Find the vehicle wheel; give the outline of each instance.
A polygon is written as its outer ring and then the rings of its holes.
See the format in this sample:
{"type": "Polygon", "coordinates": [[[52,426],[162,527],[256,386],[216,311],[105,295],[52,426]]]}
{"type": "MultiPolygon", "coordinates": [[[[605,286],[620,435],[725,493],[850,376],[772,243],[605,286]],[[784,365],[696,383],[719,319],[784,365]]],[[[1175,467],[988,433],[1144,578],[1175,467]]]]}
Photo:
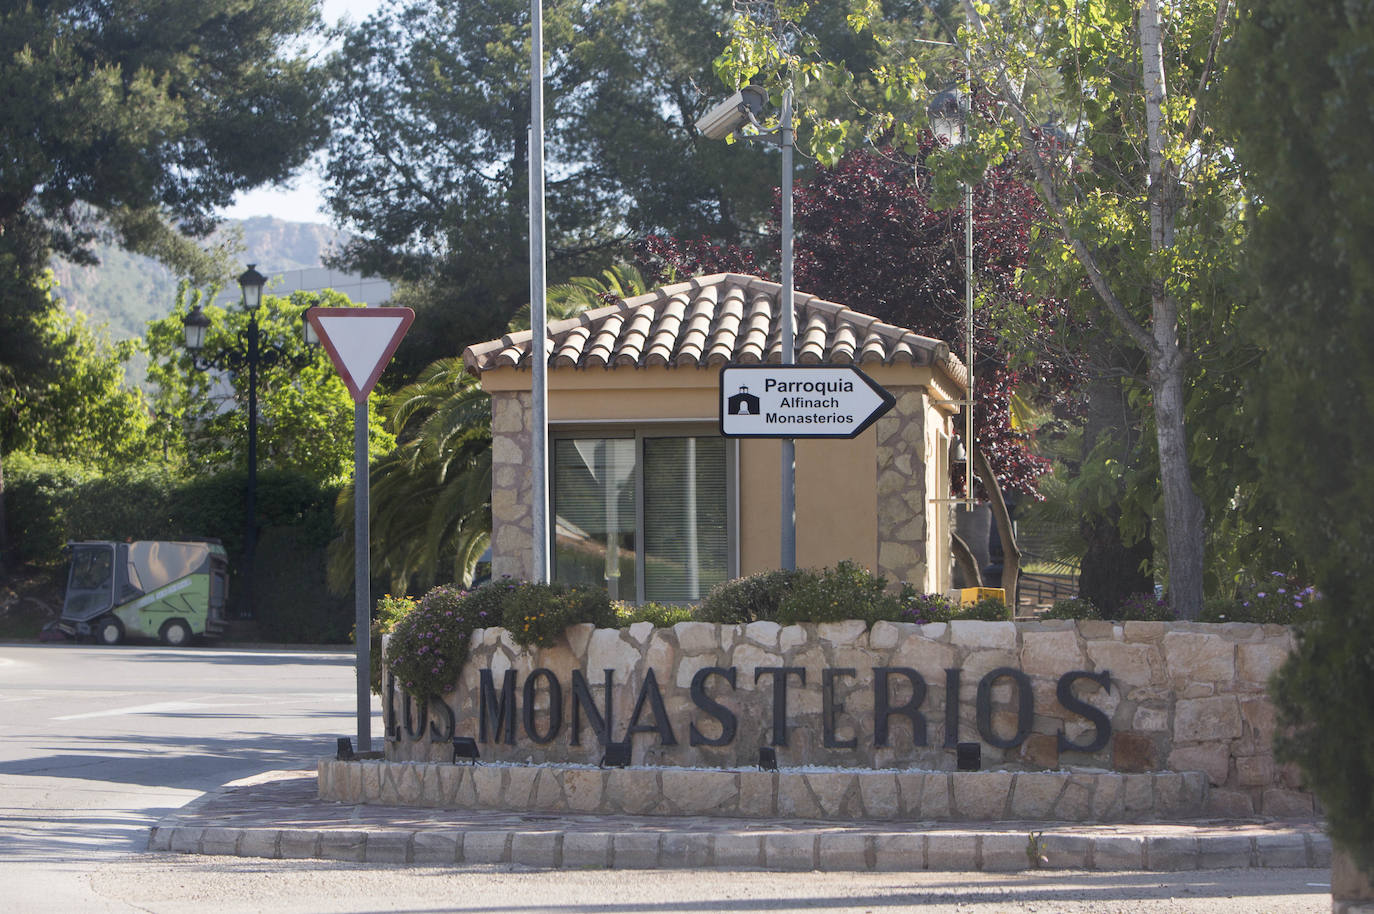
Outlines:
{"type": "Polygon", "coordinates": [[[192,637],[192,633],[187,623],[179,619],[173,619],[163,623],[158,636],[164,644],[171,647],[182,647],[188,645],[192,637]]]}
{"type": "Polygon", "coordinates": [[[122,641],[124,634],[122,623],[115,616],[103,616],[97,623],[95,630],[95,637],[97,642],[104,645],[117,645],[122,641]]]}

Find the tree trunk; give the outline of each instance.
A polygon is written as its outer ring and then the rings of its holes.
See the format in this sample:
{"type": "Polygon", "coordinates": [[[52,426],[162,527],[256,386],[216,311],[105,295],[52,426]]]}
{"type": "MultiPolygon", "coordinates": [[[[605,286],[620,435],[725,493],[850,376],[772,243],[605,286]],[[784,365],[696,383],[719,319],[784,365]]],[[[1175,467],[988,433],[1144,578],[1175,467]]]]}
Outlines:
{"type": "MultiPolygon", "coordinates": [[[[1201,612],[1203,596],[1203,509],[1191,482],[1185,423],[1186,402],[1184,392],[1185,357],[1178,340],[1178,304],[1169,290],[1165,277],[1154,267],[1150,283],[1153,345],[1151,350],[1149,376],[1153,396],[1169,558],[1169,594],[1172,607],[1181,619],[1195,620],[1201,612]]],[[[1139,15],[1150,173],[1149,202],[1152,253],[1171,249],[1174,243],[1174,197],[1177,175],[1163,151],[1166,143],[1162,111],[1166,96],[1158,0],[1143,0],[1139,15]]]]}
{"type": "Polygon", "coordinates": [[[951,532],[951,549],[954,560],[962,573],[966,582],[966,586],[975,587],[982,586],[982,579],[977,560],[969,546],[958,534],[951,532]]]}
{"type": "MultiPolygon", "coordinates": [[[[1079,527],[1086,546],[1081,563],[1078,594],[1106,613],[1110,613],[1132,594],[1153,592],[1153,547],[1146,518],[1146,533],[1132,546],[1124,544],[1120,525],[1122,517],[1119,501],[1125,486],[1116,489],[1116,501],[1101,511],[1083,507],[1079,527]]],[[[1081,455],[1083,462],[1108,454],[1125,466],[1134,464],[1141,419],[1130,406],[1118,377],[1099,377],[1089,381],[1085,388],[1085,417],[1081,455]]],[[[1089,359],[1102,368],[1129,371],[1131,366],[1121,365],[1119,356],[1108,347],[1098,346],[1089,352],[1089,359]]]]}
{"type": "Polygon", "coordinates": [[[1159,372],[1151,370],[1151,387],[1154,394],[1154,405],[1168,547],[1168,591],[1171,607],[1180,619],[1194,620],[1201,614],[1203,599],[1203,532],[1204,514],[1201,502],[1192,486],[1187,451],[1181,355],[1176,355],[1172,367],[1159,372]]]}
{"type": "Polygon", "coordinates": [[[973,453],[975,470],[989,500],[1003,550],[1003,568],[1001,578],[1001,585],[1006,595],[1007,606],[1014,616],[1017,603],[1017,586],[1019,575],[1020,550],[1016,542],[1008,510],[1000,488],[982,449],[975,447],[973,453]]]}

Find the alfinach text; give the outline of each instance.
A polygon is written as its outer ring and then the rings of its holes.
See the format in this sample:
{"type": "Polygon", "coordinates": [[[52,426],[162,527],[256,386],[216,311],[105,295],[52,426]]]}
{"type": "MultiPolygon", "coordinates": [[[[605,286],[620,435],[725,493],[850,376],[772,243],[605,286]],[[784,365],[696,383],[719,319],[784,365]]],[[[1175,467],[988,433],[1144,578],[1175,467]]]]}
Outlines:
{"type": "MultiPolygon", "coordinates": [[[[506,670],[499,687],[490,669],[479,670],[478,741],[516,744],[517,732],[535,744],[549,744],[565,733],[570,746],[580,746],[584,729],[590,729],[602,745],[631,740],[638,734],[653,735],[662,746],[676,746],[684,724],[690,746],[728,746],[736,739],[738,715],[719,701],[723,690],[734,691],[741,673],[737,667],[708,666],[695,672],[689,694],[696,713],[689,720],[670,720],[656,675],[650,668],[639,690],[621,740],[613,739],[618,730],[613,719],[614,670],[604,670],[603,701],[599,704],[584,673],[573,669],[567,690],[552,670],[538,667],[519,684],[515,670],[506,670]],[[565,731],[565,709],[571,719],[565,731]]],[[[977,685],[975,705],[978,736],[989,745],[1007,750],[1019,746],[1030,735],[1035,715],[1031,678],[1021,670],[1004,666],[986,673],[977,685]],[[993,687],[1005,679],[1015,693],[1015,732],[998,732],[993,723],[993,687]]],[[[822,701],[822,745],[827,748],[858,749],[858,738],[842,739],[836,732],[845,707],[836,694],[838,684],[850,684],[858,675],[856,668],[822,668],[819,684],[801,667],[779,666],[752,669],[754,683],[772,683],[771,744],[778,747],[789,744],[788,696],[791,689],[820,686],[822,701]]],[[[894,720],[906,720],[913,746],[927,746],[927,682],[917,670],[905,667],[872,668],[873,710],[872,740],[876,747],[889,746],[894,720]],[[894,692],[905,696],[896,702],[894,692]]],[[[1057,681],[1055,697],[1064,710],[1092,724],[1091,739],[1070,740],[1061,728],[1057,736],[1059,751],[1095,753],[1107,746],[1112,730],[1108,715],[1081,697],[1089,691],[1111,689],[1110,672],[1077,670],[1064,673],[1057,681]]],[[[423,709],[402,692],[398,716],[395,677],[388,675],[383,701],[387,739],[418,741],[426,736],[439,743],[453,738],[457,724],[451,707],[435,698],[423,709]]],[[[954,748],[960,739],[960,668],[945,668],[944,747],[954,748]]]]}

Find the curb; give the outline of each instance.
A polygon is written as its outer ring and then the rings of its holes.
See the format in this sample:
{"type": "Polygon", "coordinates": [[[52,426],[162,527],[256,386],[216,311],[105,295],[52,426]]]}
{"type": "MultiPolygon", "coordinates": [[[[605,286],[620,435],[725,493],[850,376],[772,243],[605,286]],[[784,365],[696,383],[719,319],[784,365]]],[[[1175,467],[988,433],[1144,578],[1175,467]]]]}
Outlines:
{"type": "Polygon", "coordinates": [[[149,829],[149,851],[275,859],[315,859],[383,865],[458,865],[503,864],[545,869],[631,869],[668,868],[869,871],[1009,872],[1036,869],[1173,872],[1230,868],[1323,868],[1331,866],[1331,843],[1317,822],[1206,821],[1111,824],[1004,822],[975,825],[926,822],[871,822],[573,814],[537,815],[512,812],[345,804],[318,799],[313,771],[273,772],[239,781],[202,796],[149,829]]]}
{"type": "Polygon", "coordinates": [[[687,831],[648,833],[630,830],[577,831],[498,829],[334,829],[209,827],[161,824],[150,829],[149,851],[278,859],[318,859],[371,864],[408,865],[512,864],[544,869],[639,869],[672,868],[859,871],[970,871],[1003,872],[1039,869],[1172,872],[1232,868],[1322,868],[1330,865],[1331,842],[1323,835],[1290,831],[1248,836],[1197,836],[1093,835],[1080,830],[1039,836],[1040,864],[1031,867],[1028,833],[1005,831],[921,831],[870,833],[837,833],[808,829],[752,834],[687,831]]]}

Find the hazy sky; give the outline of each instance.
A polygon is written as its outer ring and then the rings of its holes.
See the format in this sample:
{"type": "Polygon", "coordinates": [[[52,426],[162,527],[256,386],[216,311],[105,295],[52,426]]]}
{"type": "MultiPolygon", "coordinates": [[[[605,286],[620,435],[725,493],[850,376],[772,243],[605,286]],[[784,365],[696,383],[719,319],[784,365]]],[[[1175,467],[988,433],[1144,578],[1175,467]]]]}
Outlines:
{"type": "MultiPolygon", "coordinates": [[[[315,165],[307,167],[288,187],[267,187],[241,195],[232,206],[220,212],[228,218],[244,218],[267,215],[290,221],[309,222],[329,222],[328,216],[324,213],[321,181],[315,165]]],[[[333,23],[346,16],[354,22],[361,21],[381,4],[382,0],[322,0],[322,15],[326,22],[333,23]]]]}

